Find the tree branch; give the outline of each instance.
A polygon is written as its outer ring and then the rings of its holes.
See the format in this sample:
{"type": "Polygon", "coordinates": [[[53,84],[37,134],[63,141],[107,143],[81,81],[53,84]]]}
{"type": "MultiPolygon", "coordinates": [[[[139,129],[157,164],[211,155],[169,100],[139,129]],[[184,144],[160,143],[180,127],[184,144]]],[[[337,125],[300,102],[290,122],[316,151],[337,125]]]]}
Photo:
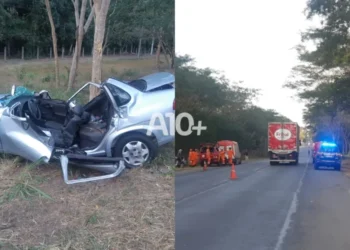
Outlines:
{"type": "Polygon", "coordinates": [[[89,27],[94,16],[94,4],[91,8],[91,10],[88,18],[84,26],[84,33],[86,33],[89,27]]]}
{"type": "Polygon", "coordinates": [[[79,15],[79,3],[78,1],[80,0],[71,0],[73,4],[75,12],[75,15],[76,27],[80,26],[79,25],[79,18],[80,20],[79,15]]]}
{"type": "Polygon", "coordinates": [[[109,28],[108,26],[107,30],[104,40],[103,51],[104,51],[108,44],[109,29],[109,28]]]}

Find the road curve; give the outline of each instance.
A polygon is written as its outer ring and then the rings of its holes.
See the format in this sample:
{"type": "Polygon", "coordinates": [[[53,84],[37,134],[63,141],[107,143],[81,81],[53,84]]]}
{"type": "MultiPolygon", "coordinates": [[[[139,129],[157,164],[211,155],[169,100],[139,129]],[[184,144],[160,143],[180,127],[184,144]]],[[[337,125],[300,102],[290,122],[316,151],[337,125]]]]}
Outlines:
{"type": "Polygon", "coordinates": [[[175,180],[176,218],[175,246],[176,250],[191,250],[195,249],[208,250],[218,249],[223,250],[295,250],[333,250],[350,249],[350,215],[350,180],[340,172],[334,171],[314,170],[308,160],[306,148],[301,148],[300,165],[296,166],[287,165],[269,166],[267,160],[248,162],[236,166],[238,180],[230,180],[230,167],[211,167],[207,172],[197,172],[177,175],[175,180]]]}

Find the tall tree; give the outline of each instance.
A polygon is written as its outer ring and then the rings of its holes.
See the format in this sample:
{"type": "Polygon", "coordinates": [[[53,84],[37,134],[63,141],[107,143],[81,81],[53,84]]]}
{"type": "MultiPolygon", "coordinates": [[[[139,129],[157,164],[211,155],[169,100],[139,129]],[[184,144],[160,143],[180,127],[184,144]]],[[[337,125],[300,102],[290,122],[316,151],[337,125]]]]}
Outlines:
{"type": "MultiPolygon", "coordinates": [[[[103,43],[105,35],[106,25],[106,19],[110,4],[110,0],[94,0],[95,22],[94,45],[93,50],[92,73],[92,82],[101,83],[102,77],[101,71],[101,67],[103,51],[103,43]]],[[[90,100],[94,98],[98,93],[96,92],[96,88],[90,87],[90,100]]]]}
{"type": "Polygon", "coordinates": [[[52,15],[51,8],[49,0],[45,0],[45,3],[49,19],[51,27],[52,41],[54,54],[55,62],[55,76],[56,86],[59,86],[60,84],[59,71],[59,64],[57,48],[57,40],[55,26],[54,21],[52,15]]]}
{"type": "Polygon", "coordinates": [[[297,47],[301,63],[292,69],[292,77],[286,87],[297,90],[299,98],[304,101],[306,105],[306,109],[304,113],[304,120],[313,128],[316,133],[314,139],[328,138],[336,141],[346,150],[348,150],[348,146],[350,126],[349,125],[350,107],[348,99],[350,92],[350,33],[349,29],[350,25],[350,0],[341,1],[333,0],[308,0],[306,10],[308,20],[316,16],[320,18],[321,22],[319,27],[306,30],[302,35],[302,44],[297,47]],[[313,42],[316,48],[312,50],[306,48],[303,42],[313,42]]]}
{"type": "Polygon", "coordinates": [[[81,4],[80,13],[79,10],[79,0],[72,0],[74,7],[75,12],[76,30],[76,40],[74,53],[70,70],[69,78],[68,83],[68,90],[70,90],[75,82],[78,69],[80,54],[81,56],[81,51],[84,35],[87,31],[90,25],[93,18],[93,12],[94,6],[91,6],[91,10],[89,16],[85,22],[85,15],[87,7],[87,0],[82,0],[81,4]]]}
{"type": "MultiPolygon", "coordinates": [[[[205,69],[199,69],[193,66],[193,59],[187,56],[176,58],[176,79],[177,83],[176,88],[176,113],[187,112],[192,114],[196,123],[200,120],[209,129],[198,136],[194,133],[188,137],[184,137],[176,134],[176,149],[181,148],[186,151],[190,148],[198,147],[200,143],[207,142],[214,142],[220,140],[226,139],[239,141],[241,149],[250,149],[260,154],[265,155],[267,151],[266,145],[267,139],[267,128],[268,122],[286,120],[290,120],[282,116],[271,110],[267,110],[254,106],[252,102],[258,93],[257,90],[244,87],[238,83],[231,82],[223,76],[218,76],[218,72],[209,68],[205,69]]],[[[189,125],[187,121],[182,121],[181,128],[186,129],[189,125]]]]}

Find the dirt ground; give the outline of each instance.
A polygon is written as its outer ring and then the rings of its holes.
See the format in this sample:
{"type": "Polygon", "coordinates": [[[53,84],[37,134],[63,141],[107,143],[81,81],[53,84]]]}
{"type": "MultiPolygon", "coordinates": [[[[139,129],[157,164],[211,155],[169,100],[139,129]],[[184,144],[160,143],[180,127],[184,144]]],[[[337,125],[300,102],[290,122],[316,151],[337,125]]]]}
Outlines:
{"type": "MultiPolygon", "coordinates": [[[[17,157],[4,156],[0,158],[0,249],[17,249],[86,250],[161,249],[174,249],[174,216],[175,212],[174,195],[174,175],[173,166],[174,144],[160,149],[159,157],[149,166],[137,169],[127,170],[119,177],[103,181],[72,185],[68,185],[64,183],[60,167],[56,164],[44,165],[37,165],[30,164],[17,157]]],[[[43,64],[37,62],[32,63],[5,65],[0,63],[0,89],[5,88],[10,81],[26,81],[37,90],[37,86],[46,85],[47,89],[51,89],[54,78],[45,81],[41,80],[52,73],[53,66],[47,63],[43,64]]],[[[104,65],[104,75],[112,74],[132,77],[155,71],[154,66],[154,58],[144,58],[140,60],[106,58],[104,65]]],[[[87,61],[80,65],[79,82],[83,82],[90,69],[91,62],[87,61]]],[[[73,177],[82,177],[87,174],[78,170],[71,173],[73,177]]],[[[63,70],[69,62],[61,64],[63,70]]]]}

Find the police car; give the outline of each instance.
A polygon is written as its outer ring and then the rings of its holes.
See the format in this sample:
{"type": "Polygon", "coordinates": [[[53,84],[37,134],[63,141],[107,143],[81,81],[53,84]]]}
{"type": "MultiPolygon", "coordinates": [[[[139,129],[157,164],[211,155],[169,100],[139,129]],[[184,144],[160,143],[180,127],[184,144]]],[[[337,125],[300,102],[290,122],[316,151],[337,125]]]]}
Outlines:
{"type": "Polygon", "coordinates": [[[341,154],[338,146],[334,143],[322,142],[319,148],[315,153],[314,164],[314,168],[318,170],[321,165],[323,167],[321,168],[334,169],[340,171],[341,169],[342,154],[341,154]]]}

